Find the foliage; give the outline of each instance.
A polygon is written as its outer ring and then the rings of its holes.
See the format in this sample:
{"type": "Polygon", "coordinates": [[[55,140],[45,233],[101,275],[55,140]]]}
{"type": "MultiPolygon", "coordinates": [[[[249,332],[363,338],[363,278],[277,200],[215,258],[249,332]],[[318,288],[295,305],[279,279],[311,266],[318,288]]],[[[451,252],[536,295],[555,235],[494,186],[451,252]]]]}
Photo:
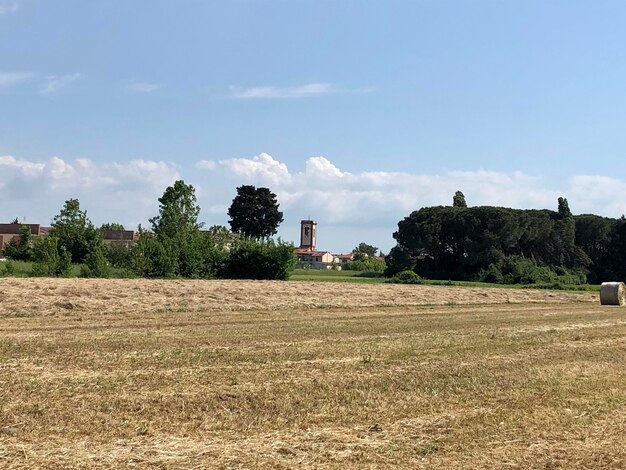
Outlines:
{"type": "Polygon", "coordinates": [[[581,270],[569,270],[563,267],[556,267],[552,269],[546,266],[540,266],[533,260],[522,256],[514,255],[509,257],[499,264],[490,264],[487,268],[480,271],[477,276],[478,280],[482,282],[506,284],[541,284],[546,285],[557,283],[564,285],[580,285],[586,283],[586,275],[581,270]]]}
{"type": "Polygon", "coordinates": [[[196,202],[195,190],[192,185],[186,185],[183,180],[178,180],[171,186],[167,188],[159,201],[159,214],[151,219],[153,234],[140,230],[139,239],[134,248],[132,265],[135,271],[140,275],[148,277],[168,277],[179,276],[189,278],[201,277],[203,269],[203,250],[204,240],[200,231],[201,224],[197,221],[200,209],[196,202]]]}
{"type": "Polygon", "coordinates": [[[230,231],[225,226],[221,225],[212,225],[205,233],[211,240],[214,245],[218,247],[225,248],[229,247],[232,242],[233,242],[234,238],[230,231]]]}
{"type": "Polygon", "coordinates": [[[1,264],[4,266],[4,271],[3,269],[2,275],[13,276],[15,272],[15,265],[13,261],[9,260],[6,261],[1,264]]]}
{"type": "Polygon", "coordinates": [[[587,214],[574,216],[575,224],[575,243],[591,259],[588,276],[590,283],[600,283],[607,280],[621,280],[626,279],[626,221],[622,218],[614,219],[587,214]]]}
{"type": "Polygon", "coordinates": [[[71,270],[71,254],[64,247],[60,245],[59,239],[55,237],[43,236],[36,239],[33,246],[33,257],[35,261],[32,268],[32,276],[68,276],[71,270]]]}
{"type": "MultiPolygon", "coordinates": [[[[87,217],[86,211],[81,211],[78,199],[71,199],[66,201],[64,206],[58,215],[53,218],[52,229],[49,233],[50,237],[57,239],[59,250],[63,249],[70,254],[71,261],[75,263],[82,263],[86,260],[87,255],[98,250],[102,250],[103,243],[100,231],[96,229],[87,217]]],[[[35,260],[40,260],[35,255],[35,260]]]]}
{"type": "Polygon", "coordinates": [[[19,236],[10,240],[6,245],[4,249],[4,253],[6,257],[14,260],[25,261],[30,261],[33,257],[33,237],[30,226],[26,225],[21,225],[19,232],[19,236]]]}
{"type": "Polygon", "coordinates": [[[464,194],[460,191],[456,191],[453,197],[453,207],[467,208],[467,205],[464,194]]]}
{"type": "Polygon", "coordinates": [[[279,205],[277,202],[276,195],[267,188],[263,187],[257,188],[251,185],[244,185],[237,188],[237,194],[233,200],[228,212],[230,218],[229,223],[233,232],[244,236],[258,239],[267,238],[277,233],[277,228],[283,220],[283,213],[279,210],[279,205]]]}
{"type": "Polygon", "coordinates": [[[132,245],[125,243],[117,243],[113,243],[105,244],[103,253],[111,267],[118,268],[130,268],[132,264],[132,245]]]}
{"type": "Polygon", "coordinates": [[[409,270],[405,270],[398,273],[391,278],[389,282],[393,283],[406,284],[419,284],[423,283],[423,279],[413,271],[409,270]]]}
{"type": "Polygon", "coordinates": [[[385,260],[387,267],[384,272],[385,276],[390,277],[404,270],[411,270],[415,264],[413,257],[409,251],[400,245],[397,245],[391,249],[390,253],[385,258],[385,260]]]}
{"type": "Polygon", "coordinates": [[[499,282],[499,274],[496,268],[501,269],[506,259],[512,256],[522,257],[532,261],[538,268],[533,276],[550,277],[539,268],[544,267],[553,269],[559,266],[572,270],[586,270],[591,262],[586,253],[575,244],[575,222],[565,199],[560,199],[558,211],[540,210],[521,210],[487,206],[466,208],[460,207],[428,207],[415,211],[398,223],[398,231],[393,234],[397,244],[386,258],[388,268],[385,274],[392,275],[405,269],[410,269],[427,278],[440,279],[471,280],[484,276],[499,282]]]}
{"type": "Polygon", "coordinates": [[[546,283],[556,281],[556,274],[549,268],[545,266],[538,266],[533,260],[520,256],[511,256],[504,261],[502,269],[503,280],[505,284],[525,284],[546,283]]]}
{"type": "Polygon", "coordinates": [[[163,244],[152,234],[145,231],[140,231],[137,241],[132,249],[131,256],[131,266],[133,271],[138,275],[142,277],[155,278],[166,278],[175,276],[176,266],[176,261],[172,255],[172,253],[168,253],[163,244]]]}
{"type": "Polygon", "coordinates": [[[345,263],[345,269],[353,271],[385,272],[386,266],[385,261],[378,258],[372,257],[364,258],[352,260],[345,263]]]}
{"type": "Polygon", "coordinates": [[[232,243],[232,238],[229,231],[221,226],[215,226],[210,228],[207,232],[203,233],[202,246],[202,263],[200,269],[200,275],[204,278],[214,278],[223,276],[228,260],[230,247],[232,243]]]}
{"type": "Polygon", "coordinates": [[[242,238],[233,244],[228,257],[223,274],[224,277],[235,279],[258,279],[287,280],[295,266],[295,257],[293,244],[280,241],[276,242],[272,239],[262,240],[251,238],[242,238]]]}
{"type": "Polygon", "coordinates": [[[480,270],[477,277],[480,282],[493,283],[501,284],[504,283],[504,277],[501,268],[492,262],[488,267],[480,270]]]}
{"type": "Polygon", "coordinates": [[[200,209],[196,202],[195,190],[192,185],[186,185],[184,181],[178,180],[171,186],[167,188],[162,196],[158,200],[160,204],[159,209],[159,214],[149,220],[152,225],[152,230],[157,237],[174,239],[181,233],[195,232],[201,228],[197,221],[200,209]]]}
{"type": "Polygon", "coordinates": [[[379,250],[377,247],[368,244],[362,241],[352,252],[357,258],[357,256],[361,258],[366,257],[375,257],[379,250]]]}
{"type": "Polygon", "coordinates": [[[110,267],[106,257],[102,250],[97,250],[88,254],[85,260],[85,264],[81,268],[80,276],[85,277],[108,278],[110,275],[110,267]]]}
{"type": "Polygon", "coordinates": [[[119,223],[103,223],[99,228],[99,229],[101,233],[107,231],[124,231],[125,229],[123,225],[119,223]]]}

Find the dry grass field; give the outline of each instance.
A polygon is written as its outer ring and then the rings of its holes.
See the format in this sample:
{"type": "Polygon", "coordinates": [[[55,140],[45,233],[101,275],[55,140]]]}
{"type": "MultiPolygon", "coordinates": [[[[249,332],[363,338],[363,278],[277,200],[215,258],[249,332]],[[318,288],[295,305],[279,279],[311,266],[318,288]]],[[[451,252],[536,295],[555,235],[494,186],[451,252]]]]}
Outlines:
{"type": "Polygon", "coordinates": [[[521,290],[291,282],[2,279],[0,293],[0,468],[151,468],[174,469],[211,468],[342,468],[523,469],[626,468],[626,309],[599,306],[596,294],[521,290]]]}

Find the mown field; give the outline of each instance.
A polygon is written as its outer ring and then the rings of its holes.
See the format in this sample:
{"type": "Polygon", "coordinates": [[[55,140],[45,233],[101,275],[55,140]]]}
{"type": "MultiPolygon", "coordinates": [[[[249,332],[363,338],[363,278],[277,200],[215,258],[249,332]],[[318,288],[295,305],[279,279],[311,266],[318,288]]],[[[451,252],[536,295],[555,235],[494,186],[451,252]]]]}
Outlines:
{"type": "Polygon", "coordinates": [[[562,469],[579,468],[626,468],[626,310],[598,305],[597,294],[455,287],[300,282],[2,279],[0,295],[0,468],[478,468],[562,469]]]}

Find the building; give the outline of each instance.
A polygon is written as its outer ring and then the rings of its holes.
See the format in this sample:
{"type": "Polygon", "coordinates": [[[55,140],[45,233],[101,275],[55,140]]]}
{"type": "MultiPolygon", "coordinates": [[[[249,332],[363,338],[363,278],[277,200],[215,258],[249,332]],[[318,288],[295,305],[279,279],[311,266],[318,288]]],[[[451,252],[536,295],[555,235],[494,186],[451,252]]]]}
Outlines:
{"type": "Polygon", "coordinates": [[[316,247],[317,226],[317,222],[312,220],[302,220],[301,222],[300,245],[299,249],[303,250],[307,249],[311,251],[315,251],[316,247]]]}
{"type": "Polygon", "coordinates": [[[299,268],[320,269],[330,269],[334,266],[335,258],[329,251],[313,251],[306,249],[297,248],[295,252],[297,259],[297,265],[299,268]]]}
{"type": "Polygon", "coordinates": [[[354,253],[350,253],[348,254],[338,254],[334,255],[338,262],[342,264],[343,265],[348,262],[354,260],[354,253]]]}
{"type": "Polygon", "coordinates": [[[38,224],[20,224],[11,223],[9,224],[0,224],[0,253],[3,253],[5,247],[11,240],[19,238],[20,230],[23,225],[29,226],[32,236],[45,235],[50,229],[50,227],[42,227],[38,224]]]}
{"type": "Polygon", "coordinates": [[[131,246],[136,239],[134,231],[130,230],[102,230],[102,236],[104,243],[110,246],[114,245],[119,246],[131,246]]]}
{"type": "Polygon", "coordinates": [[[339,265],[339,261],[333,254],[328,251],[321,251],[316,249],[317,227],[317,222],[313,220],[301,220],[300,245],[295,251],[297,259],[297,267],[307,269],[336,269],[339,265]]]}

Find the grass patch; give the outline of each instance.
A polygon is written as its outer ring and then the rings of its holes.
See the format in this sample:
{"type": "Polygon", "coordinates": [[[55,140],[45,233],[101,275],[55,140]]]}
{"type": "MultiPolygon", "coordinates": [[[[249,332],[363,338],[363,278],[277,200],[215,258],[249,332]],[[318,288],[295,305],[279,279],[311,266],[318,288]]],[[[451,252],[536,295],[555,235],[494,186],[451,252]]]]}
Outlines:
{"type": "Polygon", "coordinates": [[[299,281],[337,282],[371,283],[384,283],[386,278],[380,273],[373,273],[357,271],[311,270],[296,269],[290,277],[290,280],[299,281]]]}
{"type": "MultiPolygon", "coordinates": [[[[556,283],[530,284],[530,285],[515,284],[511,285],[468,281],[438,280],[420,279],[419,285],[442,286],[474,287],[485,288],[526,289],[557,290],[591,292],[599,292],[600,285],[571,285],[556,283]]],[[[289,280],[300,281],[339,282],[368,283],[383,283],[389,280],[380,273],[366,273],[358,271],[309,270],[295,270],[289,280]]]]}

